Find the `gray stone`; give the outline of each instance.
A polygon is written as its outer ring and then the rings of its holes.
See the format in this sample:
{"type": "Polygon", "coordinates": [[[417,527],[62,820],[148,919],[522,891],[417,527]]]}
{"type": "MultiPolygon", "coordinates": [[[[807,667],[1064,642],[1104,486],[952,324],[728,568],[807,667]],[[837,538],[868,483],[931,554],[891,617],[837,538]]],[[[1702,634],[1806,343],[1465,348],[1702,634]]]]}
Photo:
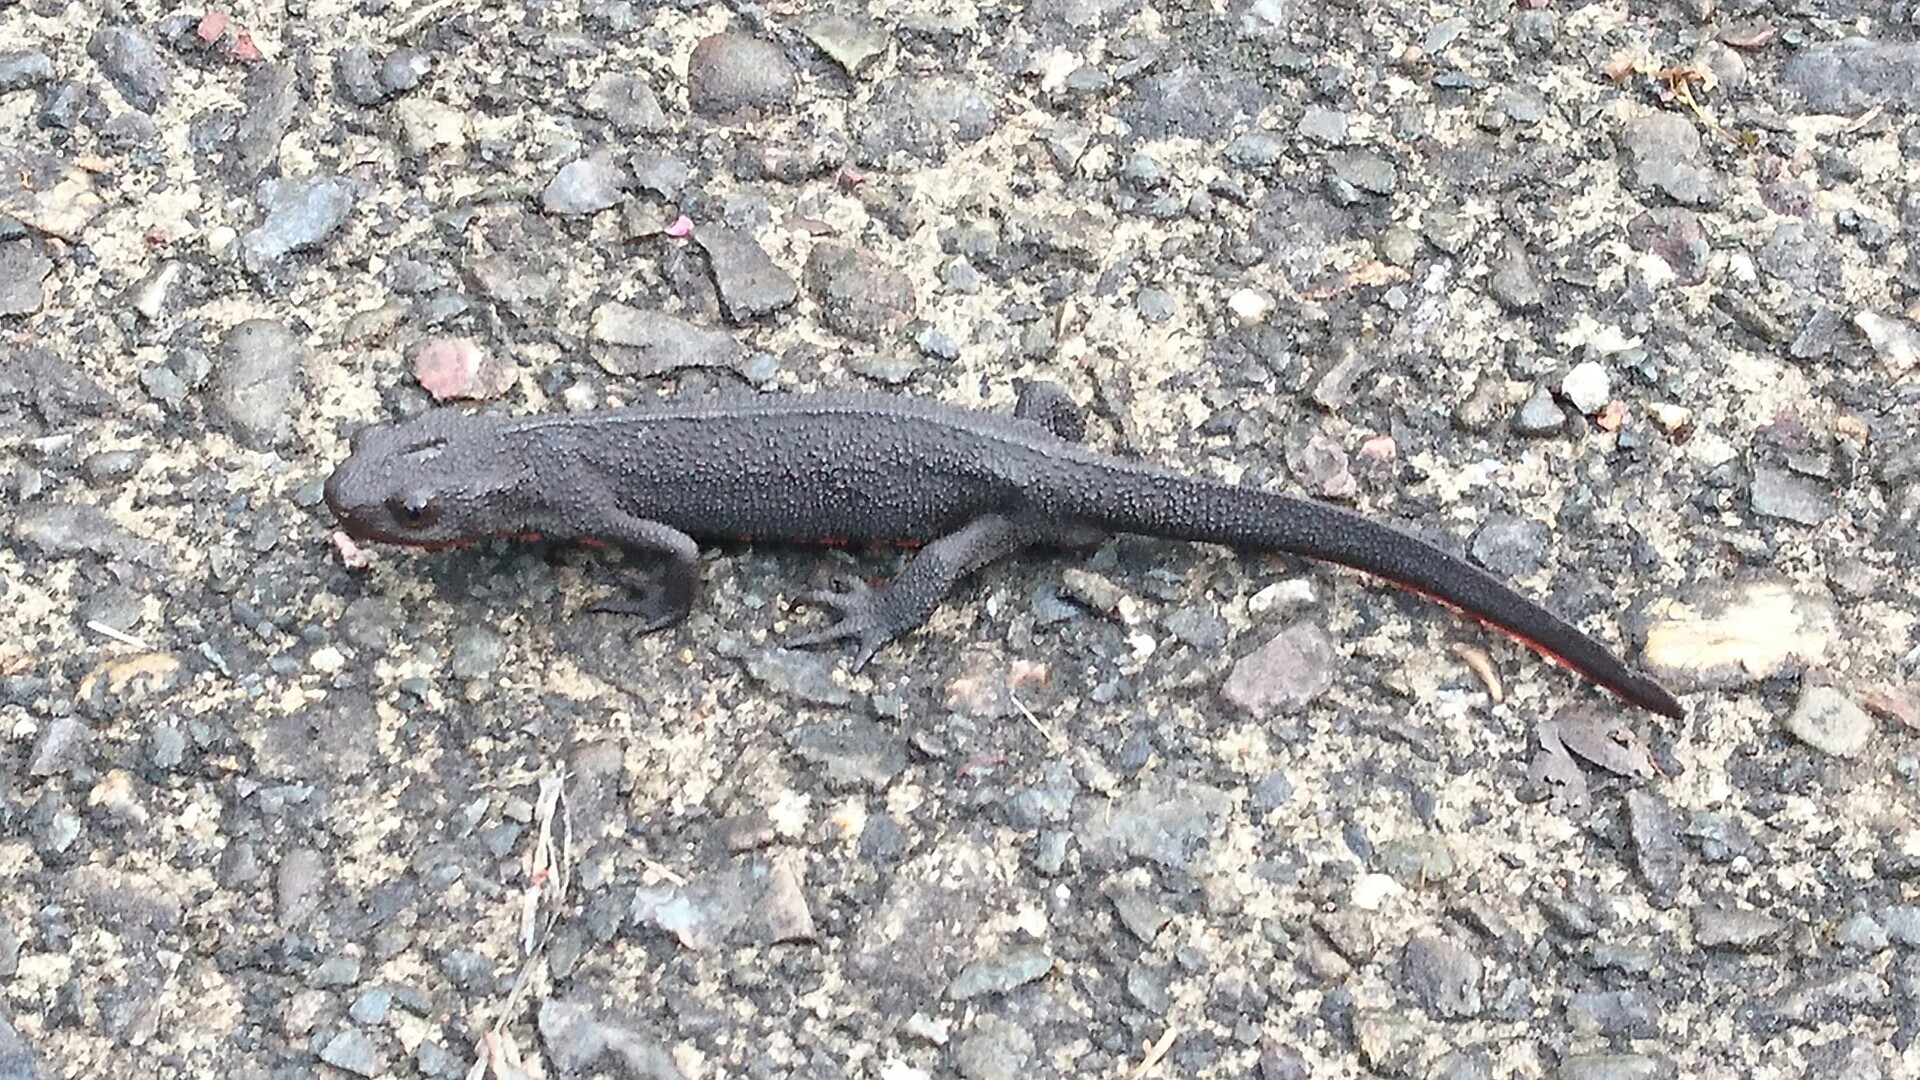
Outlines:
{"type": "Polygon", "coordinates": [[[1738,906],[1706,906],[1693,910],[1694,942],[1702,948],[1713,949],[1722,948],[1738,951],[1759,951],[1786,929],[1785,924],[1758,911],[1738,906]]]}
{"type": "Polygon", "coordinates": [[[749,322],[790,306],[798,298],[799,290],[794,278],[772,260],[751,234],[724,226],[707,224],[696,231],[695,239],[706,256],[722,306],[729,320],[735,323],[749,322]]]}
{"type": "Polygon", "coordinates": [[[144,33],[131,27],[117,26],[99,30],[88,43],[88,54],[97,61],[108,80],[131,107],[143,113],[151,113],[168,99],[168,78],[166,69],[153,43],[144,33]]]}
{"type": "Polygon", "coordinates": [[[608,73],[600,77],[587,92],[583,103],[588,112],[604,119],[617,131],[624,135],[653,134],[665,131],[669,126],[667,118],[651,86],[639,77],[623,73],[608,73]]]}
{"type": "Polygon", "coordinates": [[[1546,299],[1546,288],[1525,245],[1516,238],[1509,236],[1505,240],[1499,253],[1493,259],[1489,284],[1490,295],[1506,310],[1518,313],[1538,309],[1546,299]]]}
{"type": "Polygon", "coordinates": [[[1920,43],[1855,37],[1806,47],[1791,55],[1779,73],[1783,84],[1797,95],[1806,112],[1854,115],[1877,105],[1911,112],[1920,110],[1920,43]]]}
{"type": "Polygon", "coordinates": [[[1297,129],[1300,135],[1329,146],[1343,146],[1348,140],[1348,120],[1345,112],[1310,104],[1304,110],[1297,129]]]}
{"type": "Polygon", "coordinates": [[[241,237],[242,254],[248,270],[263,274],[290,253],[318,248],[346,222],[358,198],[353,183],[344,177],[328,173],[313,173],[294,177],[264,180],[255,199],[262,212],[261,224],[241,237]]]}
{"type": "Polygon", "coordinates": [[[386,1065],[371,1040],[357,1028],[348,1028],[341,1031],[325,1044],[318,1056],[327,1064],[358,1076],[371,1077],[379,1075],[385,1071],[386,1065]]]}
{"type": "Polygon", "coordinates": [[[1866,912],[1857,912],[1835,929],[1835,941],[1840,945],[1868,952],[1876,952],[1887,947],[1891,940],[1888,930],[1866,912]]]}
{"type": "Polygon", "coordinates": [[[1658,1058],[1639,1054],[1623,1053],[1619,1054],[1581,1054],[1571,1055],[1564,1059],[1555,1075],[1556,1080],[1663,1080],[1675,1074],[1670,1063],[1658,1058]]]}
{"type": "Polygon", "coordinates": [[[542,191],[540,198],[541,207],[545,212],[561,216],[587,216],[619,205],[627,177],[609,155],[600,154],[570,162],[560,168],[542,191]]]}
{"type": "Polygon", "coordinates": [[[1038,947],[1023,947],[992,957],[975,960],[964,967],[949,986],[948,997],[960,1001],[988,995],[1001,995],[1042,978],[1052,970],[1054,960],[1038,947]]]}
{"type": "Polygon", "coordinates": [[[1085,798],[1074,830],[1089,862],[1106,867],[1134,859],[1145,859],[1175,870],[1187,870],[1223,831],[1233,800],[1219,789],[1169,777],[1155,776],[1133,791],[1112,799],[1085,798]]]}
{"type": "Polygon", "coordinates": [[[1465,947],[1444,937],[1428,934],[1410,939],[1402,954],[1399,972],[1401,986],[1417,1000],[1431,1017],[1457,1019],[1478,1016],[1483,1010],[1482,990],[1484,977],[1483,962],[1465,947]]]}
{"type": "Polygon", "coordinates": [[[793,66],[777,44],[741,34],[721,33],[700,41],[689,56],[687,79],[689,103],[694,112],[707,117],[724,118],[747,112],[761,112],[791,108],[798,83],[793,66]]]}
{"type": "Polygon", "coordinates": [[[1920,905],[1891,905],[1881,910],[1878,917],[1887,938],[1892,943],[1909,948],[1920,947],[1920,905]]]}
{"type": "Polygon", "coordinates": [[[808,291],[819,305],[821,320],[841,334],[859,341],[880,342],[908,324],[918,309],[912,283],[903,272],[891,266],[866,249],[839,243],[820,243],[810,252],[802,275],[808,291]]]}
{"type": "Polygon", "coordinates": [[[877,791],[884,790],[907,765],[905,740],[897,731],[859,717],[843,717],[831,722],[800,725],[789,730],[787,741],[793,751],[813,766],[823,771],[828,782],[838,787],[862,787],[877,791]]]}
{"type": "Polygon", "coordinates": [[[29,315],[39,311],[45,302],[43,283],[53,270],[54,264],[33,242],[23,240],[0,245],[0,317],[29,315]]]}
{"type": "Polygon", "coordinates": [[[1024,1080],[1031,1075],[1029,1067],[1036,1049],[1033,1035],[1019,1024],[991,1014],[979,1016],[969,1033],[954,1046],[953,1053],[954,1065],[960,1075],[968,1080],[1024,1080]]]}
{"type": "Polygon", "coordinates": [[[210,406],[242,444],[256,450],[271,449],[291,437],[291,422],[298,377],[307,357],[306,345],[282,323],[268,319],[251,319],[228,330],[215,357],[213,372],[214,387],[210,406]]]}
{"type": "Polygon", "coordinates": [[[1398,173],[1396,168],[1381,155],[1368,151],[1336,155],[1331,162],[1333,175],[1337,180],[1351,186],[1359,191],[1378,196],[1390,196],[1398,190],[1398,173]]]}
{"type": "Polygon", "coordinates": [[[1841,691],[1831,686],[1811,685],[1805,687],[1793,708],[1783,720],[1786,730],[1801,741],[1828,755],[1854,759],[1864,752],[1875,730],[1873,718],[1841,691]]]}
{"type": "Polygon", "coordinates": [[[1755,465],[1750,492],[1751,504],[1756,513],[1809,526],[1820,525],[1837,512],[1837,504],[1825,485],[1810,477],[1768,465],[1755,465]]]}
{"type": "Polygon", "coordinates": [[[1544,385],[1536,389],[1514,415],[1511,425],[1514,433],[1527,437],[1548,437],[1561,434],[1566,428],[1567,416],[1544,385]]]}
{"type": "Polygon", "coordinates": [[[665,312],[635,308],[615,301],[597,306],[591,317],[590,337],[596,362],[611,375],[644,379],[680,369],[706,367],[738,370],[746,361],[746,352],[728,332],[703,327],[665,312]]]}
{"type": "Polygon", "coordinates": [[[43,727],[36,742],[28,769],[29,776],[44,778],[68,773],[81,766],[85,761],[92,734],[89,728],[76,717],[69,715],[53,718],[43,727]]]}
{"type": "Polygon", "coordinates": [[[1501,577],[1518,578],[1535,572],[1543,566],[1548,552],[1554,542],[1551,531],[1543,523],[1517,518],[1505,513],[1496,513],[1489,516],[1475,535],[1469,549],[1473,560],[1501,577]]]}
{"type": "Polygon", "coordinates": [[[1318,624],[1302,620],[1287,627],[1235,664],[1222,685],[1221,696],[1241,713],[1256,720],[1269,720],[1278,716],[1297,712],[1332,686],[1336,656],[1332,641],[1318,624]]]}
{"type": "Polygon", "coordinates": [[[43,84],[52,80],[54,73],[52,62],[46,53],[38,50],[9,52],[0,55],[0,93],[7,93],[16,90],[43,84]]]}
{"type": "Polygon", "coordinates": [[[994,110],[991,101],[972,83],[950,75],[896,76],[877,85],[866,107],[850,119],[855,155],[862,164],[885,165],[892,161],[940,164],[956,145],[980,140],[993,128],[994,110]]]}

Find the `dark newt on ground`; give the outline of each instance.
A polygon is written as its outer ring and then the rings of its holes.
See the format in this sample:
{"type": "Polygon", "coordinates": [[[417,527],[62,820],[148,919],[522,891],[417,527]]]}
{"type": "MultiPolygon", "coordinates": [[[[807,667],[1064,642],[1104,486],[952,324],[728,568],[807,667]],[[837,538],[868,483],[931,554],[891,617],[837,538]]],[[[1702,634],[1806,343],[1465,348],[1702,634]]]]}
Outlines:
{"type": "Polygon", "coordinates": [[[1181,475],[1151,464],[1109,456],[1080,445],[1084,416],[1058,385],[1026,383],[1011,417],[886,395],[780,395],[558,415],[512,416],[439,409],[396,424],[367,427],[353,435],[350,454],[325,483],[327,503],[350,535],[419,547],[522,534],[613,544],[664,560],[661,576],[631,599],[599,608],[639,615],[648,631],[678,622],[690,609],[698,572],[696,538],[796,542],[919,542],[925,545],[888,587],[848,579],[804,598],[838,612],[837,622],[792,640],[803,647],[850,639],[857,644],[856,670],[884,643],[923,624],[963,576],[1029,545],[1083,546],[1112,531],[1296,554],[1352,567],[1442,601],[1517,638],[1635,705],[1669,717],[1685,715],[1674,695],[1588,635],[1474,566],[1397,529],[1331,504],[1181,475]]]}

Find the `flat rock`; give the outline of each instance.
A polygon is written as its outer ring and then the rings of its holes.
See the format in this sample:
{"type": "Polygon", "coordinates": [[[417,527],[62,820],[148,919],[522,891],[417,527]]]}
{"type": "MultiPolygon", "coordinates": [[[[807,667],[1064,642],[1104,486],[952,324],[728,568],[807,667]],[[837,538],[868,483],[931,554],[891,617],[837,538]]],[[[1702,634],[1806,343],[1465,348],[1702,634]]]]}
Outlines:
{"type": "Polygon", "coordinates": [[[1838,643],[1839,612],[1831,593],[1823,585],[1794,582],[1773,573],[1754,573],[1726,583],[1712,582],[1690,587],[1681,598],[1659,601],[1650,608],[1644,657],[1650,673],[1669,683],[1703,688],[1748,685],[1805,665],[1823,662],[1838,643]]]}

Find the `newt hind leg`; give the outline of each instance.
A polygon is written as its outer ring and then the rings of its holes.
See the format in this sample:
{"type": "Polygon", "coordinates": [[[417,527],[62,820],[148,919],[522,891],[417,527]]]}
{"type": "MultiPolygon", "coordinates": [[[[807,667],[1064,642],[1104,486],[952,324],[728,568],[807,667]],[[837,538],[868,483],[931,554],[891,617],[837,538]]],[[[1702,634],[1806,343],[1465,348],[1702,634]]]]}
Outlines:
{"type": "Polygon", "coordinates": [[[809,648],[841,641],[854,641],[858,649],[851,668],[857,672],[883,644],[924,624],[961,578],[996,560],[1048,537],[1036,534],[1034,527],[1001,514],[988,514],[926,545],[891,583],[877,587],[851,576],[839,578],[833,587],[811,591],[799,598],[803,604],[831,609],[839,618],[825,627],[795,635],[788,640],[789,647],[809,648]]]}

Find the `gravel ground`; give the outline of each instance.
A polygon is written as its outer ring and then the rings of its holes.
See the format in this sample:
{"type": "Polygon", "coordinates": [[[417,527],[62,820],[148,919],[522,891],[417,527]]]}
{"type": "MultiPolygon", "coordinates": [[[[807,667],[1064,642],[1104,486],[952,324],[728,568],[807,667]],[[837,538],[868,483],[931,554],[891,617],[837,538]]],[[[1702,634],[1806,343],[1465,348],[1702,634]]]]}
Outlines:
{"type": "Polygon", "coordinates": [[[1891,1077],[1920,1075],[1920,692],[1920,412],[1920,8],[1906,0],[1421,3],[1129,0],[522,4],[305,0],[211,10],[0,2],[0,395],[8,540],[0,559],[0,1077],[843,1077],[1891,1077]],[[1054,379],[1091,408],[1096,444],[1241,483],[1320,494],[1404,524],[1512,578],[1686,692],[1686,720],[1653,719],[1435,606],[1327,567],[1132,538],[996,566],[864,670],[779,643],[821,617],[791,605],[823,569],[891,573],[899,556],[736,547],[711,553],[693,617],[652,637],[584,609],[619,588],[619,556],[515,542],[347,565],[318,492],[352,428],[464,395],[521,411],[589,409],[665,395],[874,386],[1005,409],[1021,376],[1054,379]]]}

